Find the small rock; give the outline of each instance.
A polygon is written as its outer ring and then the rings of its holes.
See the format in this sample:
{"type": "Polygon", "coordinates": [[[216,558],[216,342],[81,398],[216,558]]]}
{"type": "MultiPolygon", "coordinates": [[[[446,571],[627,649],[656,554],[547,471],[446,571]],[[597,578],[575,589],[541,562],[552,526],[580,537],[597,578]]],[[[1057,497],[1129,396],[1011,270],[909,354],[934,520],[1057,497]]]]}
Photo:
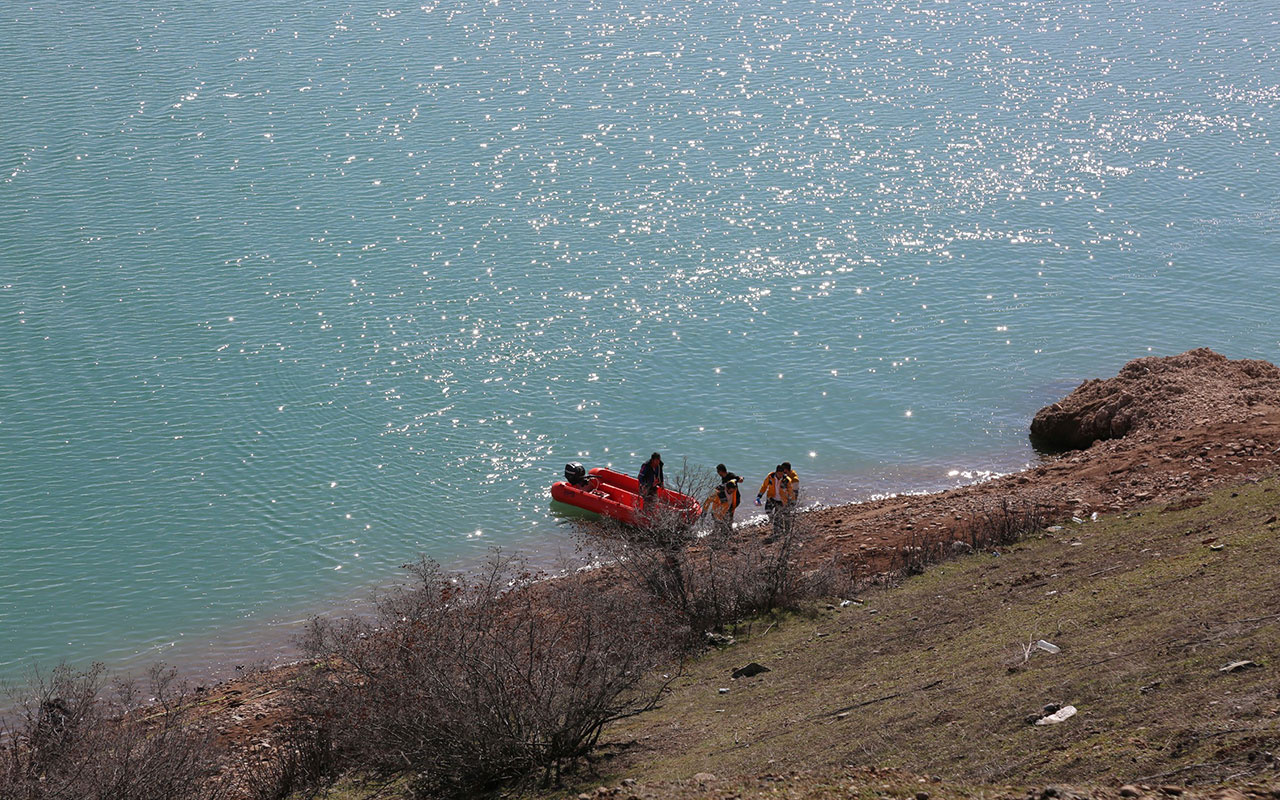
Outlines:
{"type": "Polygon", "coordinates": [[[722,695],[727,694],[730,692],[730,688],[723,688],[723,687],[718,689],[718,693],[722,695]]]}
{"type": "Polygon", "coordinates": [[[1141,791],[1135,785],[1127,784],[1119,788],[1119,795],[1124,798],[1135,798],[1141,796],[1141,791]]]}
{"type": "Polygon", "coordinates": [[[732,679],[747,678],[760,674],[769,672],[772,670],[756,662],[752,662],[734,671],[731,675],[732,679]]]}
{"type": "Polygon", "coordinates": [[[624,778],[621,782],[621,786],[628,787],[636,785],[636,780],[632,778],[624,778]]]}
{"type": "Polygon", "coordinates": [[[1271,524],[1277,522],[1277,515],[1272,515],[1266,520],[1265,520],[1264,524],[1271,524]]]}
{"type": "Polygon", "coordinates": [[[713,774],[705,772],[699,772],[693,776],[693,780],[702,783],[704,783],[716,780],[716,776],[713,774]]]}
{"type": "Polygon", "coordinates": [[[1178,796],[1183,794],[1184,790],[1182,787],[1171,785],[1165,785],[1160,787],[1160,792],[1171,796],[1178,796]]]}
{"type": "Polygon", "coordinates": [[[1219,672],[1230,673],[1242,670],[1260,667],[1261,665],[1251,660],[1241,660],[1228,663],[1220,668],[1219,672]]]}
{"type": "Polygon", "coordinates": [[[916,800],[929,800],[930,796],[929,792],[925,791],[916,791],[915,796],[916,800]]]}
{"type": "Polygon", "coordinates": [[[844,719],[850,716],[850,711],[844,711],[846,712],[841,712],[836,715],[836,719],[844,719]]]}

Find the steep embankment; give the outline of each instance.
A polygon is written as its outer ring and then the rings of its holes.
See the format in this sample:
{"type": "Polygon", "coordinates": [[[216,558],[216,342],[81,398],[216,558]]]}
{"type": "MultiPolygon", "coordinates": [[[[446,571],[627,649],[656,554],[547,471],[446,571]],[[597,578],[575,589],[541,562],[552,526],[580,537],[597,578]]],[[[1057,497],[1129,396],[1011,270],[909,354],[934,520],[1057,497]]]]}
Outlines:
{"type": "Polygon", "coordinates": [[[977,791],[1013,796],[1054,783],[1109,787],[1098,794],[1116,796],[1122,784],[1133,783],[1138,794],[1181,793],[1186,785],[1280,781],[1275,765],[1280,749],[1280,615],[1280,481],[1272,480],[1217,492],[1196,507],[1178,503],[1061,527],[1000,552],[965,556],[891,589],[871,591],[853,603],[740,631],[738,644],[702,657],[677,681],[663,705],[610,731],[609,783],[622,796],[910,796],[919,789],[940,796],[965,796],[977,791]],[[1058,725],[1034,726],[1048,704],[1074,705],[1079,713],[1058,725]],[[733,670],[756,661],[771,671],[734,681],[733,670]],[[1061,650],[1054,654],[1033,646],[1043,638],[1061,650]],[[1222,668],[1239,661],[1253,662],[1228,672],[1222,668]]]}

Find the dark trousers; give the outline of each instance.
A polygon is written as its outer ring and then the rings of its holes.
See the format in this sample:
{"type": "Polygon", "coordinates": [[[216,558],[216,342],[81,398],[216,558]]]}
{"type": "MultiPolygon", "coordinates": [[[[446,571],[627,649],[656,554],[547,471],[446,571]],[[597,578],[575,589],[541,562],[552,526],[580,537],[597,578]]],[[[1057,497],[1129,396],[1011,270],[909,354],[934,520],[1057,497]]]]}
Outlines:
{"type": "Polygon", "coordinates": [[[765,509],[772,524],[774,538],[789,535],[791,530],[792,514],[790,506],[778,500],[768,499],[765,505],[765,509]]]}

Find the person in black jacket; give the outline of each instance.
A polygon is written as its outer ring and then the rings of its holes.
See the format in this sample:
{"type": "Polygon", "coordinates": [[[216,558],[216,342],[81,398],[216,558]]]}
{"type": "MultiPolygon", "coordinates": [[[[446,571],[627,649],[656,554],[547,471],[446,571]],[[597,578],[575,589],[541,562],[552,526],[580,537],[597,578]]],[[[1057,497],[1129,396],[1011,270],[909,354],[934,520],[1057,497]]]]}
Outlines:
{"type": "Polygon", "coordinates": [[[649,459],[641,465],[638,476],[640,495],[646,506],[652,498],[656,498],[658,489],[664,487],[663,464],[659,453],[654,452],[649,459]]]}

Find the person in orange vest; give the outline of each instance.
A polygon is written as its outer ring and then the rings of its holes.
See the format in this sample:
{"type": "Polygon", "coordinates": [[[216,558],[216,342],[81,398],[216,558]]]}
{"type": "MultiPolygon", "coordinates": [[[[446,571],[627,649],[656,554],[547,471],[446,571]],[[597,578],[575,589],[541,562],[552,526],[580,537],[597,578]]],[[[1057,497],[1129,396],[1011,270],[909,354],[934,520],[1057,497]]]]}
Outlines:
{"type": "Polygon", "coordinates": [[[762,483],[756,499],[756,505],[761,505],[761,498],[766,498],[765,508],[773,527],[773,538],[790,533],[790,505],[791,501],[790,478],[780,463],[774,471],[768,474],[762,483]]]}
{"type": "Polygon", "coordinates": [[[790,479],[789,489],[791,497],[788,505],[793,513],[798,506],[800,487],[800,481],[798,475],[794,470],[790,462],[784,462],[780,465],[790,479]]]}
{"type": "Polygon", "coordinates": [[[704,505],[704,512],[710,515],[712,522],[712,528],[711,535],[722,542],[728,539],[732,531],[733,503],[726,486],[722,484],[718,486],[708,497],[704,505]]]}
{"type": "Polygon", "coordinates": [[[731,501],[730,518],[730,522],[732,523],[735,512],[740,503],[740,485],[744,480],[742,476],[729,472],[724,464],[722,463],[717,465],[716,470],[717,474],[731,501]]]}

